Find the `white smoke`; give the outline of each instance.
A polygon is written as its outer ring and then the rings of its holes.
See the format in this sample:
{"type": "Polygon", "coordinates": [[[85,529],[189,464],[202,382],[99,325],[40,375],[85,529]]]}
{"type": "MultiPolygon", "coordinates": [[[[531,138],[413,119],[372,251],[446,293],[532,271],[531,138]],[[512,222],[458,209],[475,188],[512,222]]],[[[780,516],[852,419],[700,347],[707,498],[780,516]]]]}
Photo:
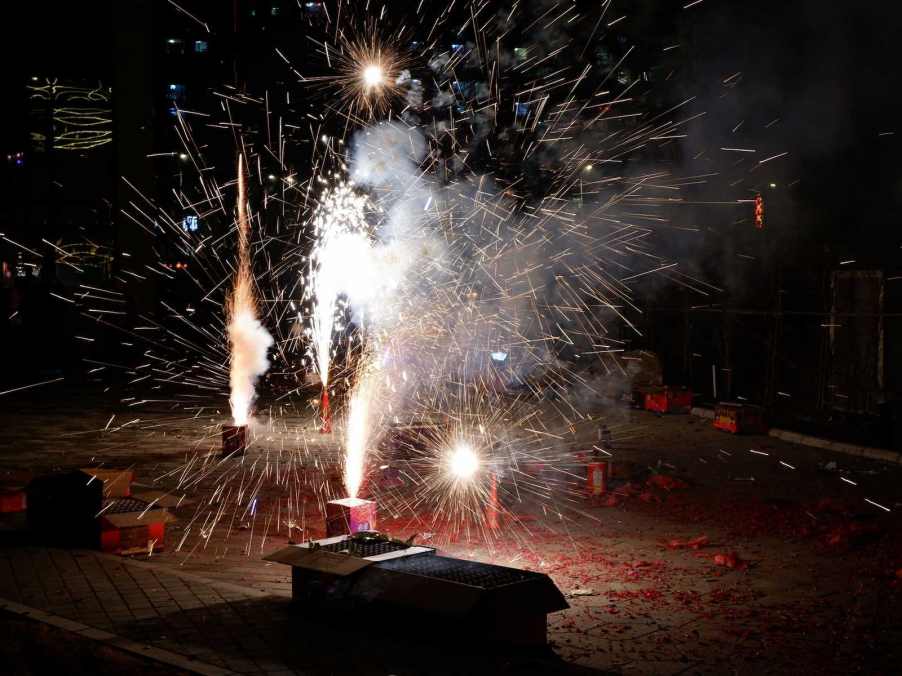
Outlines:
{"type": "Polygon", "coordinates": [[[253,307],[234,308],[228,327],[228,334],[231,347],[230,382],[231,390],[230,403],[235,426],[248,424],[251,406],[256,396],[255,384],[258,378],[266,372],[269,367],[268,350],[273,344],[273,339],[266,329],[257,318],[253,307]]]}

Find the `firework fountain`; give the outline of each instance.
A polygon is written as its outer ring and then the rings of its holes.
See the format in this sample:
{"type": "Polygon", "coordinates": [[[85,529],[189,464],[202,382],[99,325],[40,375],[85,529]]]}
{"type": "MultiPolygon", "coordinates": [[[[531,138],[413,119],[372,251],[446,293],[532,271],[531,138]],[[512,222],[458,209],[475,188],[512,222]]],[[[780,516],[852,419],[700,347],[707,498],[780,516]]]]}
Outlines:
{"type": "Polygon", "coordinates": [[[365,207],[366,198],[355,193],[350,185],[342,184],[325,194],[313,220],[316,245],[310,260],[307,292],[312,306],[310,328],[313,360],[321,381],[321,433],[331,433],[331,412],[329,394],[332,341],[338,318],[345,306],[349,295],[359,296],[368,288],[369,252],[370,246],[366,231],[365,207]]]}
{"type": "MultiPolygon", "coordinates": [[[[628,378],[620,353],[629,346],[617,330],[622,325],[636,334],[634,289],[651,273],[704,295],[717,292],[655,250],[658,235],[694,236],[677,209],[687,204],[681,191],[698,177],[678,178],[653,158],[659,146],[676,146],[692,116],[668,111],[641,111],[630,91],[644,86],[622,67],[627,55],[614,30],[580,47],[568,34],[577,27],[575,4],[547,17],[532,6],[493,16],[469,2],[436,13],[428,3],[418,6],[415,17],[392,11],[369,18],[345,12],[327,17],[316,42],[322,68],[277,49],[312,110],[300,115],[290,83],[284,97],[223,96],[224,117],[195,131],[192,115],[178,115],[184,154],[197,166],[198,189],[180,188],[177,194],[181,211],[201,215],[201,230],[188,231],[179,216],[129,207],[129,215],[151,232],[163,228],[191,264],[190,274],[207,302],[217,293],[232,256],[216,233],[214,215],[225,211],[204,153],[207,135],[241,128],[266,130],[239,168],[238,262],[223,328],[231,348],[228,373],[217,350],[221,333],[201,321],[203,306],[171,312],[178,323],[136,361],[160,364],[144,382],[186,387],[179,400],[194,416],[202,388],[218,392],[227,376],[235,427],[248,425],[258,376],[267,370],[267,348],[275,342],[273,388],[288,384],[272,398],[268,436],[280,443],[278,482],[269,464],[239,469],[228,480],[258,486],[253,492],[217,487],[211,521],[218,524],[231,507],[250,515],[261,490],[283,493],[291,516],[274,516],[274,524],[310,522],[299,492],[310,491],[316,504],[365,493],[394,514],[440,514],[456,533],[515,494],[565,506],[577,496],[561,472],[550,480],[535,475],[533,465],[564,466],[595,427],[600,391],[628,378]],[[291,420],[308,406],[297,373],[311,367],[319,375],[321,429],[344,420],[341,439],[309,440],[291,420]],[[449,429],[430,432],[400,459],[382,447],[389,427],[450,420],[449,429]],[[260,179],[260,246],[254,250],[259,277],[253,277],[244,170],[260,179]],[[605,44],[609,67],[582,68],[584,54],[605,44]],[[395,474],[394,488],[384,489],[375,473],[385,467],[395,474]],[[430,26],[431,39],[422,39],[411,26],[430,26]],[[266,306],[254,303],[257,289],[265,289],[266,306]],[[342,475],[342,489],[322,479],[342,475]]],[[[181,485],[202,486],[204,476],[191,459],[181,485]]],[[[140,340],[158,327],[125,327],[140,340]]],[[[115,302],[94,293],[84,303],[115,302]]]]}
{"type": "Polygon", "coordinates": [[[269,368],[267,353],[273,343],[273,339],[258,318],[250,253],[250,223],[247,211],[247,198],[242,155],[239,154],[237,168],[238,195],[237,202],[238,263],[232,292],[227,301],[228,336],[230,347],[230,402],[233,425],[223,429],[224,451],[243,451],[246,444],[246,432],[250,417],[252,404],[256,396],[255,388],[257,379],[269,368]]]}

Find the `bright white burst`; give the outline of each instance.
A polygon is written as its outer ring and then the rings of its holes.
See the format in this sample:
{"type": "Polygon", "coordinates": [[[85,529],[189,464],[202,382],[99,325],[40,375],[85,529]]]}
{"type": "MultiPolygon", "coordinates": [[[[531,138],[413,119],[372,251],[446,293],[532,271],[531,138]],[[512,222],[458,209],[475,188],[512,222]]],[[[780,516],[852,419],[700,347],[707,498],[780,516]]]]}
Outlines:
{"type": "Polygon", "coordinates": [[[470,445],[465,443],[459,443],[451,452],[448,461],[449,469],[454,476],[461,480],[468,480],[475,474],[479,467],[479,459],[477,455],[470,445]]]}
{"type": "Polygon", "coordinates": [[[312,304],[310,325],[315,364],[324,387],[328,386],[331,355],[331,345],[340,295],[367,286],[359,277],[371,269],[367,263],[369,244],[365,215],[366,197],[355,193],[350,186],[342,184],[324,195],[313,219],[314,235],[316,242],[310,261],[307,295],[312,304]]]}
{"type": "Polygon", "coordinates": [[[378,65],[372,64],[364,68],[362,76],[365,86],[370,89],[380,86],[384,81],[384,74],[383,69],[378,65]]]}

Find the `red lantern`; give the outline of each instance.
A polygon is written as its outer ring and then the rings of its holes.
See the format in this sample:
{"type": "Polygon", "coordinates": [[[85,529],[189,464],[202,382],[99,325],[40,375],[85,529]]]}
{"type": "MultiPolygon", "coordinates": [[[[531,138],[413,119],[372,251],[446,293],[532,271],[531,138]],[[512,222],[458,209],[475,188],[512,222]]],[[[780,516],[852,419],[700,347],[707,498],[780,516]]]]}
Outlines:
{"type": "Polygon", "coordinates": [[[758,229],[764,229],[764,201],[762,195],[758,194],[755,199],[754,216],[755,227],[758,229]]]}

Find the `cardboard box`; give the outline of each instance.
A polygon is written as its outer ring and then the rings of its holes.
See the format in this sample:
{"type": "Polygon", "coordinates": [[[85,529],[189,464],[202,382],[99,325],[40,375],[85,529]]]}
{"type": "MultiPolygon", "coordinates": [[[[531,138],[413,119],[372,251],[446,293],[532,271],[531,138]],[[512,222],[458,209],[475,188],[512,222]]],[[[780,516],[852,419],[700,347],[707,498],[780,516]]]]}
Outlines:
{"type": "Polygon", "coordinates": [[[134,479],[134,473],[130,470],[95,468],[83,468],[80,470],[101,483],[104,497],[112,498],[117,497],[127,497],[131,495],[131,484],[134,479]]]}
{"type": "Polygon", "coordinates": [[[376,502],[357,498],[346,498],[327,502],[326,507],[326,531],[327,537],[331,537],[355,533],[363,531],[371,531],[376,530],[376,502]]]}
{"type": "Polygon", "coordinates": [[[666,386],[645,393],[644,404],[645,410],[660,413],[675,413],[688,414],[692,406],[692,391],[686,388],[677,388],[666,386]]]}
{"type": "Polygon", "coordinates": [[[99,525],[99,546],[102,551],[109,553],[117,552],[126,553],[163,549],[165,534],[165,524],[176,519],[167,510],[133,498],[112,499],[105,502],[102,512],[97,518],[99,525]]]}
{"type": "Polygon", "coordinates": [[[764,410],[761,406],[728,402],[721,402],[716,405],[713,421],[713,428],[736,434],[767,434],[768,428],[765,419],[764,410]]]}

